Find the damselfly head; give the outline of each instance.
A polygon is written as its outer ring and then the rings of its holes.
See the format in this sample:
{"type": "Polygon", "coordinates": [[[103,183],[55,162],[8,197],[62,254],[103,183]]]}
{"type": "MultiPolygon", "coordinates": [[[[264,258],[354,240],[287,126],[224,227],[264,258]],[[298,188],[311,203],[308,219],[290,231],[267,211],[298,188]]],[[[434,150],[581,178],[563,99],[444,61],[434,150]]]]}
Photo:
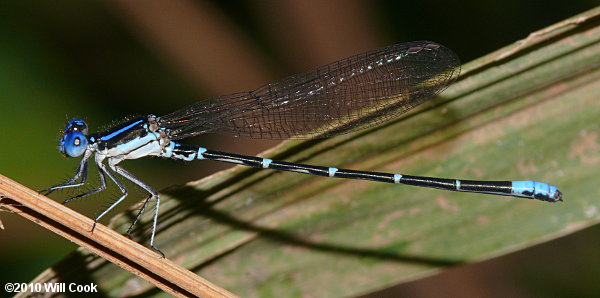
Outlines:
{"type": "Polygon", "coordinates": [[[87,125],[84,120],[80,119],[73,119],[68,121],[59,144],[59,150],[67,157],[77,157],[83,154],[87,148],[88,141],[86,135],[88,130],[87,125]]]}

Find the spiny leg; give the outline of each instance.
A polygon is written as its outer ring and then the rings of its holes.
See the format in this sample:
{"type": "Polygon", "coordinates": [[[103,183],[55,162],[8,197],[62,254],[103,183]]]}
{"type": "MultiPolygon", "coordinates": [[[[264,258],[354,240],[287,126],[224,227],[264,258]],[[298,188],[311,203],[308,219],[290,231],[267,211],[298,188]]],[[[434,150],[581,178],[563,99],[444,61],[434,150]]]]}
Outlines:
{"type": "Polygon", "coordinates": [[[86,152],[79,165],[74,176],[66,181],[62,183],[41,191],[39,192],[47,196],[48,195],[56,190],[61,189],[81,186],[85,184],[87,178],[88,166],[88,159],[92,153],[89,154],[86,152]],[[76,183],[74,182],[81,177],[80,182],[76,183]]]}
{"type": "Polygon", "coordinates": [[[101,170],[99,170],[98,173],[100,178],[101,184],[98,188],[91,190],[87,192],[68,199],[64,201],[63,200],[63,204],[66,204],[74,200],[82,198],[98,192],[104,191],[106,188],[105,173],[101,170]]]}
{"type": "Polygon", "coordinates": [[[144,203],[141,208],[136,215],[136,216],[130,227],[128,229],[126,233],[127,238],[131,238],[131,233],[138,220],[139,220],[143,213],[149,202],[152,198],[152,194],[145,199],[144,203]]]}
{"type": "Polygon", "coordinates": [[[156,198],[156,203],[154,213],[153,223],[150,243],[150,247],[157,252],[161,254],[164,259],[165,255],[158,248],[154,246],[154,240],[156,231],[158,212],[160,204],[160,198],[158,193],[135,176],[124,169],[115,164],[109,162],[109,166],[110,166],[112,170],[139,186],[148,192],[151,196],[147,199],[135,220],[130,229],[133,227],[141,215],[141,213],[145,208],[147,204],[152,198],[156,198]]]}
{"type": "Polygon", "coordinates": [[[123,195],[116,201],[113,203],[104,211],[98,216],[95,218],[94,223],[92,230],[92,233],[98,221],[105,215],[112,210],[112,209],[126,198],[128,194],[127,190],[124,186],[110,171],[102,162],[101,160],[96,160],[96,164],[100,170],[104,172],[118,187],[121,191],[123,195]]]}

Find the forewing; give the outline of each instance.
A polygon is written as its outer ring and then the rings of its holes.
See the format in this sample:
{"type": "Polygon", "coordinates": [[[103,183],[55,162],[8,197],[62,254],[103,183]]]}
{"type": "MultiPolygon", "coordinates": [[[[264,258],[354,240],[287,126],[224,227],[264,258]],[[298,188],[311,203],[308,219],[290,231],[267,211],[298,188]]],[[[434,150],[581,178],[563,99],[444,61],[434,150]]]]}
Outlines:
{"type": "Polygon", "coordinates": [[[267,139],[312,138],[328,137],[362,129],[388,121],[429,99],[442,91],[455,80],[460,71],[460,61],[452,51],[441,45],[427,41],[420,41],[394,45],[341,60],[310,71],[285,78],[266,85],[253,91],[233,94],[204,100],[171,114],[161,117],[160,125],[167,128],[172,139],[180,139],[204,133],[215,133],[236,136],[267,139]]]}

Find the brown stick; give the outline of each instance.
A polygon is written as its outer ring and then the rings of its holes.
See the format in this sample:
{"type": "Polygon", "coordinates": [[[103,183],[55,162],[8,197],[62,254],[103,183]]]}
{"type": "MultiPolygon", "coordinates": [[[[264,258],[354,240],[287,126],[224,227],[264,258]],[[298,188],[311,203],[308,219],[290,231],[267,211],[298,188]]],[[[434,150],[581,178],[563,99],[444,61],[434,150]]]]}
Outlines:
{"type": "Polygon", "coordinates": [[[103,258],[145,279],[170,294],[182,297],[190,296],[205,297],[236,297],[235,295],[215,285],[192,272],[178,265],[143,246],[115,232],[102,224],[97,224],[93,232],[90,232],[94,221],[4,176],[0,175],[0,199],[4,208],[14,212],[71,241],[89,250],[103,258]]]}

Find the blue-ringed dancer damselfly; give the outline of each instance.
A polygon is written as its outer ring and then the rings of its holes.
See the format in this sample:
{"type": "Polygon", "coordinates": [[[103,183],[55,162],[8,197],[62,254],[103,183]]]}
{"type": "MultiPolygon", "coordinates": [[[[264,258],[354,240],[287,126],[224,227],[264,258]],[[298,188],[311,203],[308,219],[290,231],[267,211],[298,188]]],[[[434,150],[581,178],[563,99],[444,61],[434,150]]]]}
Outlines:
{"type": "Polygon", "coordinates": [[[118,186],[123,195],[95,218],[96,223],[127,196],[127,190],[117,176],[128,180],[150,193],[126,234],[129,234],[150,201],[156,199],[150,245],[155,250],[154,242],[160,198],[158,193],[139,179],[118,165],[123,160],[154,156],[186,161],[203,159],[220,161],[254,167],[338,178],[360,179],[457,191],[510,196],[553,202],[562,201],[562,195],[556,186],[534,181],[481,181],[426,177],[387,173],[351,170],[279,161],[264,158],[220,152],[197,146],[181,144],[176,141],[206,133],[213,133],[262,139],[315,138],[329,137],[359,130],[385,122],[398,116],[440,93],[456,79],[460,71],[460,62],[456,55],[446,47],[430,41],[419,41],[394,45],[350,57],[301,74],[293,75],[251,91],[232,94],[203,100],[165,116],[148,115],[129,120],[104,132],[89,134],[87,124],[81,119],[72,119],[67,124],[60,142],[59,150],[68,157],[83,156],[74,177],[45,191],[46,195],[58,189],[83,186],[86,182],[89,158],[94,154],[94,161],[98,168],[101,183],[99,187],[66,200],[64,203],[106,190],[106,176],[118,186]]]}

